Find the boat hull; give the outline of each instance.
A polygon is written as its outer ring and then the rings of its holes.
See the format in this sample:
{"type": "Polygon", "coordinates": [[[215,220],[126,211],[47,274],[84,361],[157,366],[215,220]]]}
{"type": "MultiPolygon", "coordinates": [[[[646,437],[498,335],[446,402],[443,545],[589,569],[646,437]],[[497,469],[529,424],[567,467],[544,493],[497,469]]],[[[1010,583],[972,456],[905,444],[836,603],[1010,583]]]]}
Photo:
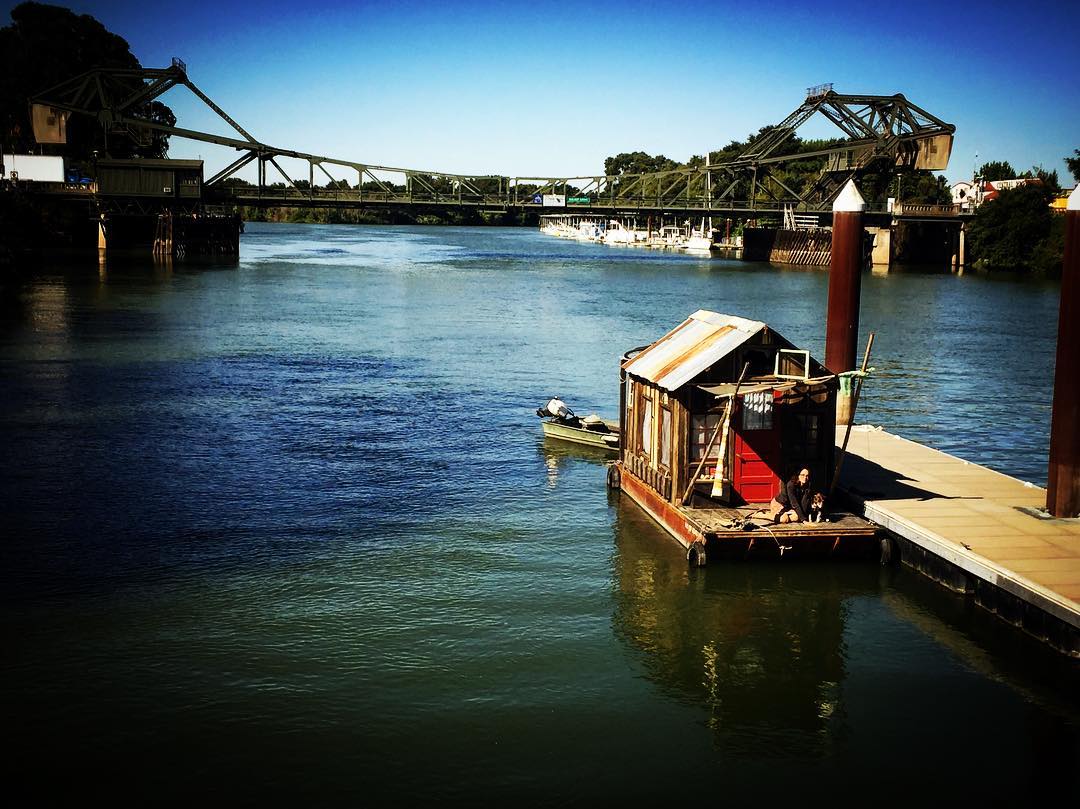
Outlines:
{"type": "Polygon", "coordinates": [[[550,421],[543,421],[542,426],[545,436],[565,441],[573,442],[614,452],[618,450],[618,433],[603,433],[569,426],[550,421]]]}

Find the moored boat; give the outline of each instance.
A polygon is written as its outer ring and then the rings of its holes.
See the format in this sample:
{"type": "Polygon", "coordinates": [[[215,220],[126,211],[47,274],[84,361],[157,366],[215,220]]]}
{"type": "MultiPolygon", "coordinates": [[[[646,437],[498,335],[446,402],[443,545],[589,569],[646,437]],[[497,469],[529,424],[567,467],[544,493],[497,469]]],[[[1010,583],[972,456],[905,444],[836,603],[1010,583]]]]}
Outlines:
{"type": "Polygon", "coordinates": [[[709,251],[713,248],[715,239],[713,230],[711,224],[711,219],[708,226],[703,216],[700,228],[696,228],[691,231],[690,235],[685,244],[686,249],[692,251],[709,251]]]}
{"type": "Polygon", "coordinates": [[[606,421],[594,414],[580,418],[556,396],[535,412],[543,419],[542,428],[546,437],[567,441],[613,451],[618,450],[620,435],[618,423],[606,421]]]}

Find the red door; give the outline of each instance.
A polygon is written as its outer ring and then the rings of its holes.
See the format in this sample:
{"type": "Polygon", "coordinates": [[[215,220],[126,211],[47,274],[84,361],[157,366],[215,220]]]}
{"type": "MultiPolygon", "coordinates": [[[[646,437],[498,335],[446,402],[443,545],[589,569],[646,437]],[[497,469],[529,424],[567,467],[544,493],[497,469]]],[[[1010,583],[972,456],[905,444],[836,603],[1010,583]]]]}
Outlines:
{"type": "Polygon", "coordinates": [[[736,426],[734,432],[734,466],[732,480],[733,489],[746,503],[765,503],[770,501],[780,490],[780,471],[782,463],[779,419],[774,412],[772,390],[741,396],[736,415],[736,426]]]}

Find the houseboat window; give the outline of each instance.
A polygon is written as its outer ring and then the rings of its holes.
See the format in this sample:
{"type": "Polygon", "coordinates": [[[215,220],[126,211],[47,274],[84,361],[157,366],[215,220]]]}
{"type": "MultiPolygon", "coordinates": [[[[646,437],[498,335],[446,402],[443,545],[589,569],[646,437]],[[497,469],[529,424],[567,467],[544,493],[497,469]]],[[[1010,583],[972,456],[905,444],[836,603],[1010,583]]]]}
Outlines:
{"type": "Polygon", "coordinates": [[[672,413],[670,409],[666,408],[661,408],[661,416],[659,450],[658,463],[662,466],[670,468],[671,464],[671,443],[672,413]]]}
{"type": "MultiPolygon", "coordinates": [[[[722,414],[703,414],[691,416],[691,440],[690,455],[692,461],[700,461],[704,454],[711,437],[720,423],[722,414]]],[[[714,458],[718,457],[720,440],[717,440],[713,447],[710,457],[714,458]]]]}
{"type": "Polygon", "coordinates": [[[646,455],[652,455],[652,438],[653,404],[651,398],[644,397],[642,401],[642,412],[641,425],[640,444],[642,452],[646,455]]]}
{"type": "Polygon", "coordinates": [[[810,358],[809,351],[800,350],[780,349],[776,356],[774,376],[783,379],[805,379],[809,378],[810,358]]]}
{"type": "Polygon", "coordinates": [[[768,430],[773,428],[773,394],[771,390],[746,394],[742,398],[742,430],[768,430]]]}

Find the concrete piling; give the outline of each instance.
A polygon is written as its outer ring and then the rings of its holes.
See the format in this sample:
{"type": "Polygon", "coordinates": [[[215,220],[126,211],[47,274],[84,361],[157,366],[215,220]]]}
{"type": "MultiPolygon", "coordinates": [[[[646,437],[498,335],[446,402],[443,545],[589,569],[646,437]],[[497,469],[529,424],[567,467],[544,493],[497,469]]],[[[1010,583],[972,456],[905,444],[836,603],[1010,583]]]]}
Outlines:
{"type": "MultiPolygon", "coordinates": [[[[833,232],[829,282],[825,364],[834,374],[855,370],[857,349],[863,256],[863,213],[866,203],[850,179],[838,196],[833,206],[833,232]]],[[[837,399],[837,425],[845,425],[851,422],[852,397],[850,388],[846,393],[842,389],[837,399]]]]}
{"type": "Polygon", "coordinates": [[[1048,473],[1047,500],[1046,508],[1055,517],[1080,517],[1080,185],[1070,195],[1065,216],[1065,244],[1060,293],[1060,302],[1048,473]]]}

